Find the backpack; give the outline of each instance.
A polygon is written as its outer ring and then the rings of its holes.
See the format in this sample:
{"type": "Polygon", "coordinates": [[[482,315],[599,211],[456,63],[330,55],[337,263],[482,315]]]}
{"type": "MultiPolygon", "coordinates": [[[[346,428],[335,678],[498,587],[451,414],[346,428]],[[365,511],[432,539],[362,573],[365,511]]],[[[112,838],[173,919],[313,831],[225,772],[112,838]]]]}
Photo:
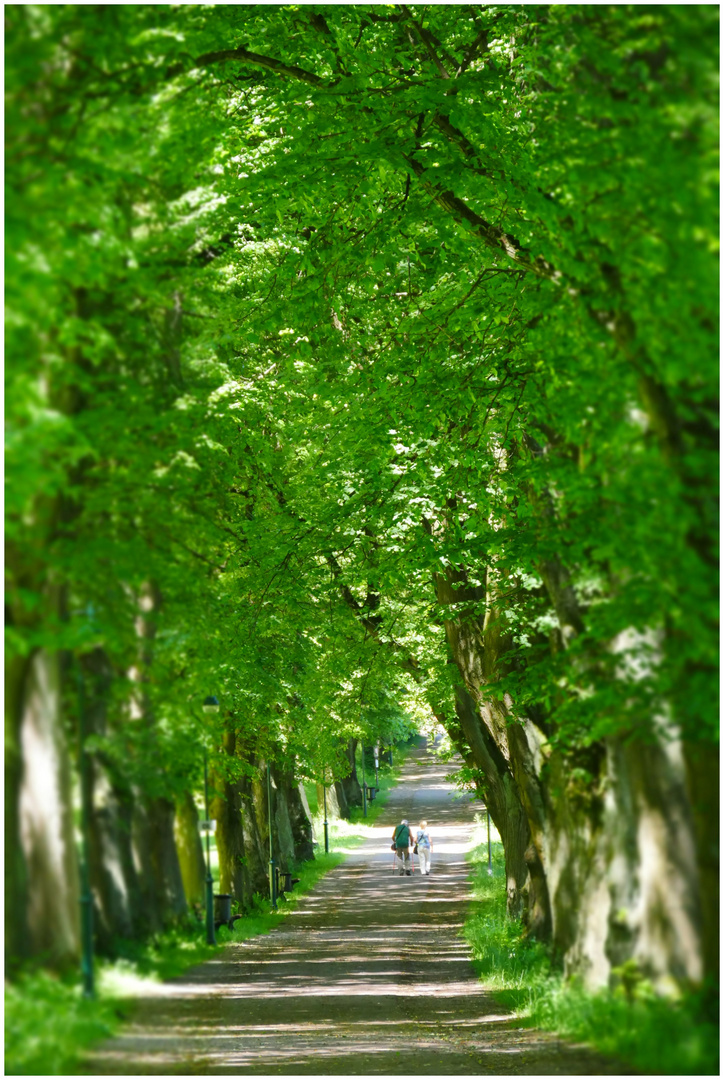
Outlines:
{"type": "Polygon", "coordinates": [[[396,847],[403,848],[409,845],[410,831],[408,826],[401,825],[396,828],[394,836],[396,847]]]}

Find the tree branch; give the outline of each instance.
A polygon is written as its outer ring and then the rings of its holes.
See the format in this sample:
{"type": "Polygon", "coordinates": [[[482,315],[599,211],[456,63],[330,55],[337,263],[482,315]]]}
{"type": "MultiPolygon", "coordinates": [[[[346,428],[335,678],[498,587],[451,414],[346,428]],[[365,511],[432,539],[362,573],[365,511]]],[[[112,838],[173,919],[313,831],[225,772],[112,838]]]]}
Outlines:
{"type": "MultiPolygon", "coordinates": [[[[325,80],[313,73],[294,65],[287,65],[274,58],[252,52],[242,47],[234,49],[224,50],[202,54],[193,61],[195,67],[203,67],[222,62],[233,61],[238,61],[268,70],[276,74],[286,76],[316,87],[326,87],[335,84],[328,84],[325,80]]],[[[184,70],[181,65],[177,65],[168,71],[169,77],[180,73],[184,70]]]]}
{"type": "Polygon", "coordinates": [[[452,192],[429,180],[424,179],[424,175],[427,171],[423,165],[411,156],[405,154],[405,159],[428,193],[439,206],[458,220],[464,221],[471,225],[474,233],[489,247],[504,254],[525,270],[543,278],[557,282],[560,276],[548,262],[540,256],[532,258],[529,250],[522,248],[516,239],[497,226],[492,225],[469,207],[452,192]]]}

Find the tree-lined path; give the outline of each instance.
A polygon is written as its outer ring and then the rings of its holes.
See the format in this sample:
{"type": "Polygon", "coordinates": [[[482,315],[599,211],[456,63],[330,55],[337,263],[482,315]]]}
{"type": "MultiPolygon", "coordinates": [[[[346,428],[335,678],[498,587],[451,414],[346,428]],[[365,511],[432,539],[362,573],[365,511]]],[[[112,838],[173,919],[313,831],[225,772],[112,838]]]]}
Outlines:
{"type": "Polygon", "coordinates": [[[89,1073],[292,1074],[581,1074],[618,1073],[618,1067],[581,1048],[566,1047],[550,1036],[523,1029],[495,1001],[478,980],[459,932],[470,896],[465,850],[470,839],[476,805],[457,795],[445,777],[448,768],[426,749],[412,751],[375,835],[321,881],[277,931],[244,944],[232,944],[212,960],[159,987],[158,994],[140,1002],[125,1033],[102,1046],[86,1060],[89,1073]],[[393,875],[389,838],[394,824],[405,815],[415,825],[421,817],[429,820],[435,847],[431,877],[393,875]]]}

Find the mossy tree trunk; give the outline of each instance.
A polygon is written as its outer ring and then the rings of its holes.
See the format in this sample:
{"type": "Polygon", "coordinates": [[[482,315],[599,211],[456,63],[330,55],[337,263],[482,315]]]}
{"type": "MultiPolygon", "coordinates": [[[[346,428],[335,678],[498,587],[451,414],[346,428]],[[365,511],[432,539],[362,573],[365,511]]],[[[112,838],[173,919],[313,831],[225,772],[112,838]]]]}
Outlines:
{"type": "MultiPolygon", "coordinates": [[[[568,752],[551,746],[542,728],[528,716],[517,714],[509,697],[492,696],[486,687],[498,679],[507,647],[495,609],[495,597],[488,591],[486,620],[460,609],[445,623],[448,642],[465,687],[456,692],[457,720],[450,730],[481,774],[483,788],[506,849],[509,912],[520,911],[531,932],[550,939],[563,958],[567,974],[577,974],[592,988],[616,979],[613,969],[630,960],[662,991],[670,990],[673,979],[684,985],[698,982],[703,975],[702,922],[692,816],[688,800],[682,747],[672,726],[661,739],[634,744],[610,738],[568,752]]],[[[468,599],[463,574],[438,581],[438,596],[444,604],[468,599]]],[[[570,610],[564,609],[561,636],[571,632],[570,610]]]]}
{"type": "MultiPolygon", "coordinates": [[[[348,809],[357,806],[362,806],[363,799],[361,786],[358,778],[356,766],[356,751],[358,740],[351,738],[346,741],[344,749],[344,755],[348,769],[347,774],[334,783],[344,792],[344,801],[348,809]]],[[[342,808],[342,800],[340,800],[340,808],[342,808]]]]}
{"type": "MultiPolygon", "coordinates": [[[[101,952],[112,953],[114,937],[130,937],[143,933],[147,916],[142,904],[140,887],[131,849],[131,829],[133,798],[128,782],[119,774],[117,767],[100,752],[88,755],[88,815],[89,875],[93,898],[95,939],[101,952]]],[[[95,649],[79,660],[83,691],[84,729],[88,736],[106,736],[108,729],[107,711],[113,673],[108,657],[102,649],[95,649]]]]}
{"type": "Polygon", "coordinates": [[[187,791],[177,799],[174,828],[180,868],[186,900],[190,906],[199,905],[203,906],[205,902],[205,883],[206,871],[202,841],[199,829],[199,815],[192,793],[187,791]]]}
{"type": "MultiPolygon", "coordinates": [[[[170,790],[160,794],[138,793],[134,807],[134,845],[144,901],[151,913],[149,921],[156,927],[174,921],[187,911],[186,901],[174,832],[175,806],[170,790]]],[[[148,731],[150,747],[154,744],[156,720],[152,702],[146,688],[149,682],[153,663],[157,616],[164,600],[155,581],[144,584],[139,596],[139,616],[137,623],[139,634],[139,658],[137,703],[142,721],[148,731]]]]}
{"type": "MultiPolygon", "coordinates": [[[[286,855],[288,864],[307,861],[314,858],[314,851],[311,820],[300,794],[299,785],[292,771],[287,769],[274,768],[274,776],[284,821],[284,831],[288,828],[289,836],[286,855]]],[[[281,836],[283,831],[280,822],[279,830],[281,836]]]]}
{"type": "MultiPolygon", "coordinates": [[[[211,786],[214,793],[210,810],[212,819],[216,820],[216,841],[219,860],[219,888],[221,893],[229,894],[242,903],[244,899],[244,867],[245,849],[241,810],[242,789],[239,780],[228,779],[228,770],[222,770],[218,773],[212,773],[211,786]]],[[[236,755],[236,738],[233,729],[224,734],[221,750],[233,762],[236,755]]]]}

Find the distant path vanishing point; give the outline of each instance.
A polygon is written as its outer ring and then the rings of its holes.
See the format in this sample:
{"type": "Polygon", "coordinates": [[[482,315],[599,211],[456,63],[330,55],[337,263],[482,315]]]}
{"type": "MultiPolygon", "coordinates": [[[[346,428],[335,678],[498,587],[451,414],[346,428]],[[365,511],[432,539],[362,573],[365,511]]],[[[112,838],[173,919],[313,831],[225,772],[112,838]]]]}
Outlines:
{"type": "Polygon", "coordinates": [[[619,1066],[585,1048],[563,1045],[553,1036],[525,1028],[494,1001],[475,974],[467,946],[459,935],[471,893],[465,857],[476,805],[458,796],[445,778],[448,768],[424,748],[411,752],[374,835],[306,895],[278,929],[244,943],[230,944],[214,958],[163,984],[134,1008],[134,1018],[120,1035],[87,1053],[83,1071],[96,1074],[206,1074],[457,1075],[619,1075],[619,1066]],[[390,833],[403,816],[413,825],[426,818],[435,844],[431,876],[401,877],[391,871],[390,833]]]}

